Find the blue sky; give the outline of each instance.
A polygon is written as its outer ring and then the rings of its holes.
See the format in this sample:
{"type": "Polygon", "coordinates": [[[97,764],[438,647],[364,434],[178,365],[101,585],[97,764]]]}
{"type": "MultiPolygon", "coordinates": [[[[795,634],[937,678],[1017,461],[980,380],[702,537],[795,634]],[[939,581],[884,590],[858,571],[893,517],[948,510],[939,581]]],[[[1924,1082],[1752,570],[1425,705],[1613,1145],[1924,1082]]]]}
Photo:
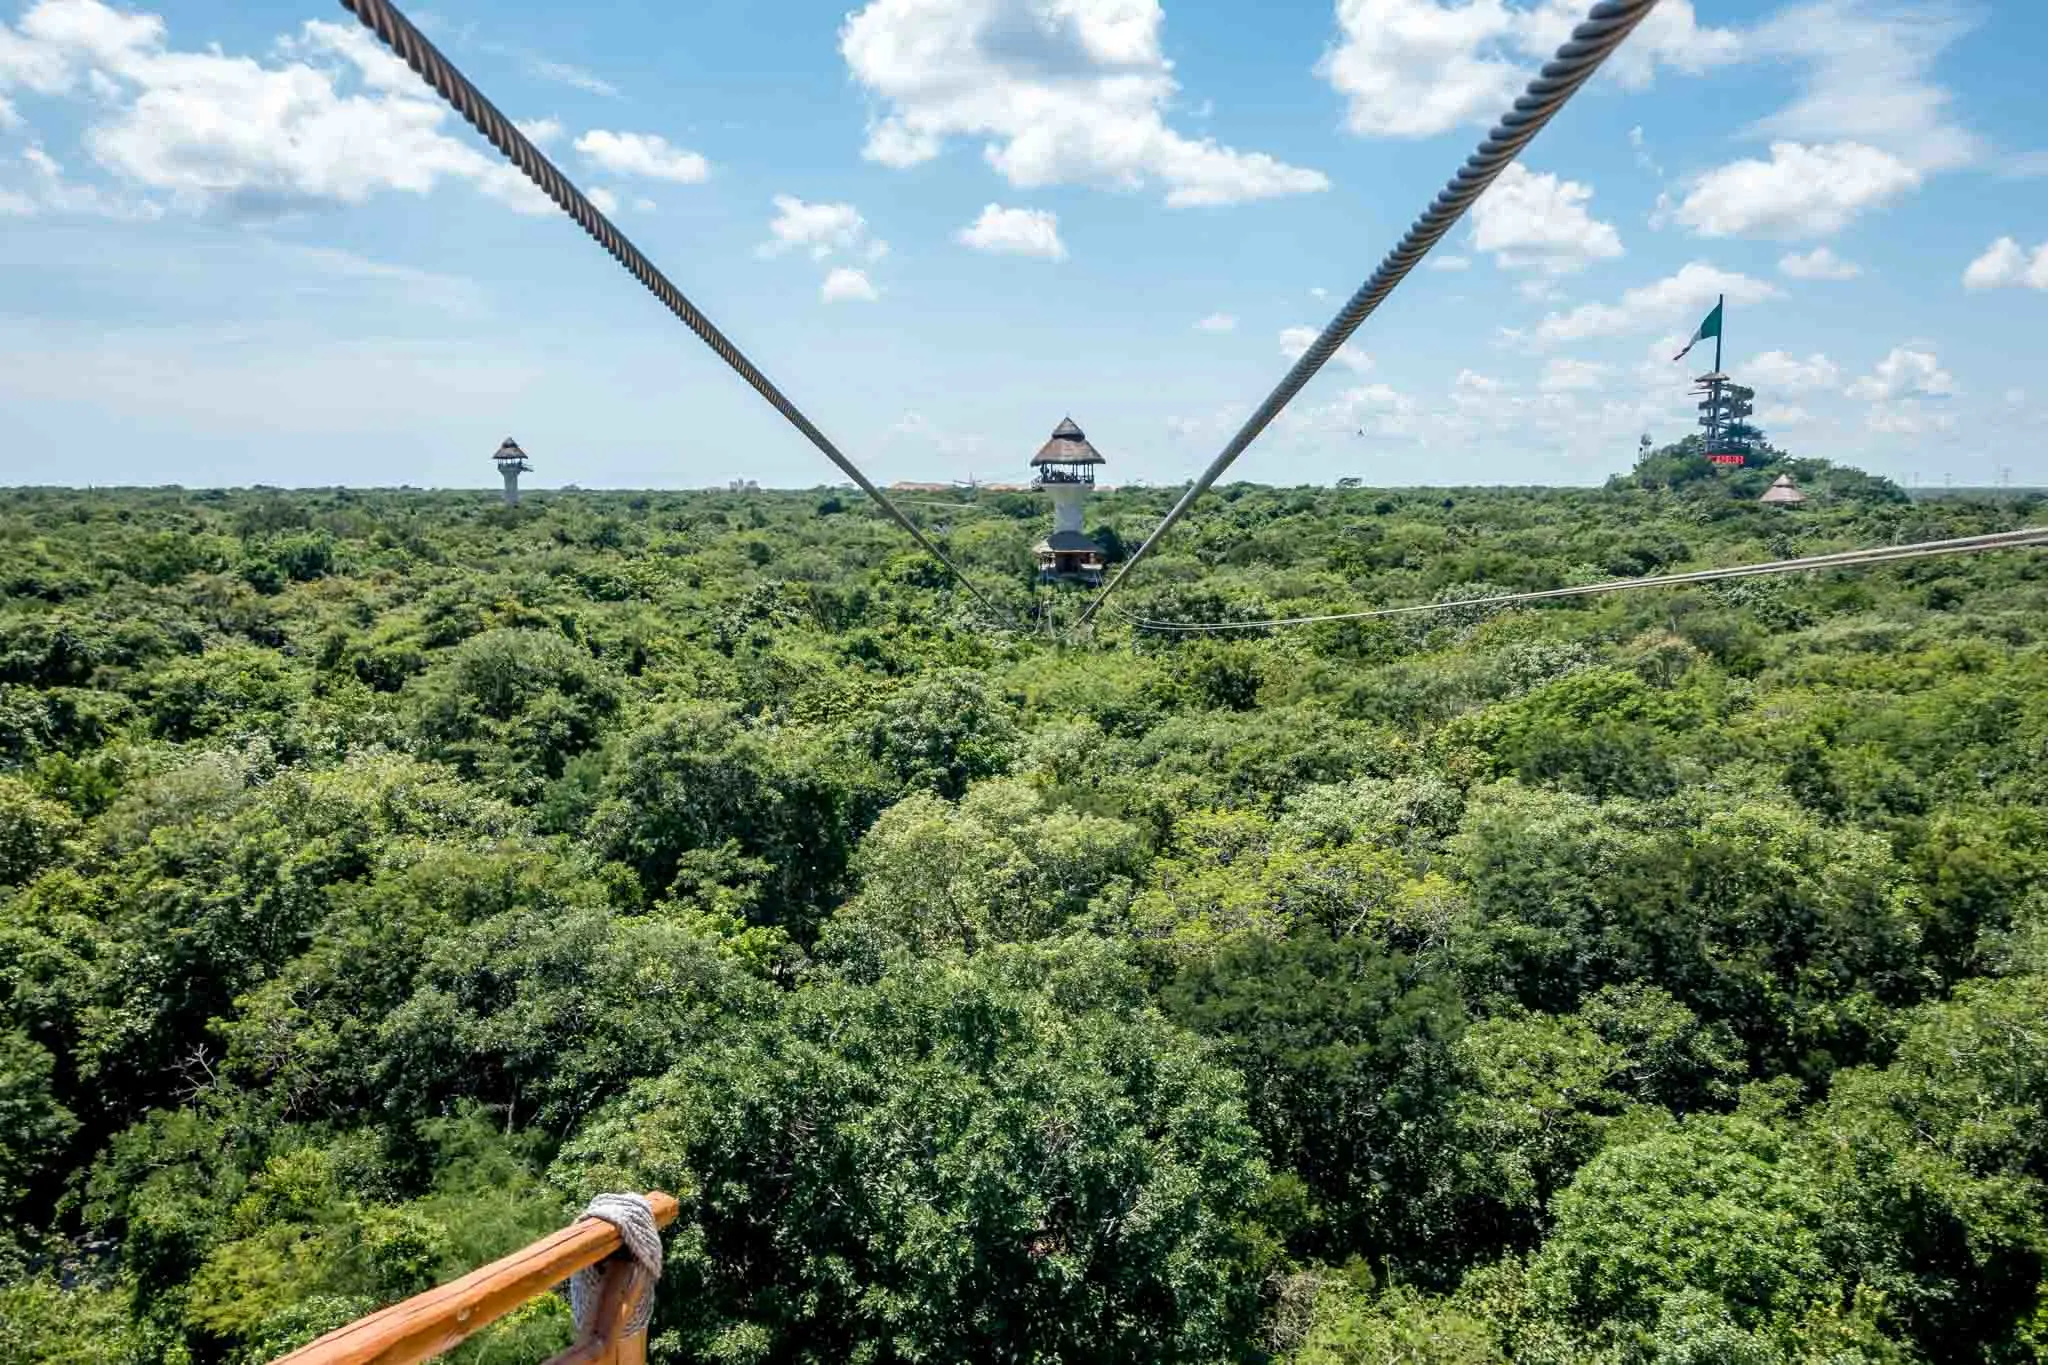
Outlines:
{"type": "MultiPolygon", "coordinates": [[[[1120,481],[1175,482],[1197,471],[1404,229],[1585,6],[1581,0],[1357,0],[1273,7],[1171,0],[743,0],[555,6],[516,0],[435,0],[414,17],[822,427],[879,479],[1013,478],[1063,413],[1080,420],[1120,481]]],[[[536,462],[530,486],[701,486],[740,476],[801,487],[838,475],[567,220],[543,204],[336,5],[0,0],[0,482],[490,486],[489,453],[511,433],[536,462]]],[[[1665,442],[1688,430],[1692,364],[1668,360],[1719,292],[1729,294],[1727,369],[1758,390],[1760,423],[1781,446],[1928,483],[2048,482],[2038,431],[2048,398],[2033,352],[2048,320],[2048,6],[1931,0],[1667,1],[1438,252],[1412,276],[1236,469],[1266,482],[1585,483],[1628,466],[1639,432],[1665,442]]]]}

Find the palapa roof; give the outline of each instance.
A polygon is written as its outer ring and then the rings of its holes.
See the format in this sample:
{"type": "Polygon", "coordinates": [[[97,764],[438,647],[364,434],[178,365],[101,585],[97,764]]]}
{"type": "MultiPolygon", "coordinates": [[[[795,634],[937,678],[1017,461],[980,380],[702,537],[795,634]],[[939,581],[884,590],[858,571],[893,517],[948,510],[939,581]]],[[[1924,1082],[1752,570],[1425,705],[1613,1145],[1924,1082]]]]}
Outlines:
{"type": "Polygon", "coordinates": [[[1763,503],[1784,504],[1798,504],[1805,502],[1805,496],[1797,489],[1789,475],[1781,474],[1761,496],[1759,501],[1763,503]]]}
{"type": "Polygon", "coordinates": [[[527,457],[522,448],[512,438],[506,437],[492,458],[497,462],[524,461],[527,457]]]}
{"type": "Polygon", "coordinates": [[[1030,461],[1032,467],[1054,464],[1097,465],[1105,463],[1104,458],[1091,446],[1081,429],[1067,416],[1055,428],[1051,437],[1030,461]]]}

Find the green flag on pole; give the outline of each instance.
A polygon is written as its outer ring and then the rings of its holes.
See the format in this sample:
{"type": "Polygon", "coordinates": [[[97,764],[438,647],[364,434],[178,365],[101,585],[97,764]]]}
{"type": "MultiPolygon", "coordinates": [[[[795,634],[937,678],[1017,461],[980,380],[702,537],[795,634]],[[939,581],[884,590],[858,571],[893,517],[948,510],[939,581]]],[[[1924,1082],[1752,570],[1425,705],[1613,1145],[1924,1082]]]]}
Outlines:
{"type": "Polygon", "coordinates": [[[1710,337],[1718,339],[1722,334],[1724,303],[1719,303],[1706,317],[1688,341],[1684,349],[1674,358],[1674,362],[1682,360],[1699,341],[1710,337]]]}

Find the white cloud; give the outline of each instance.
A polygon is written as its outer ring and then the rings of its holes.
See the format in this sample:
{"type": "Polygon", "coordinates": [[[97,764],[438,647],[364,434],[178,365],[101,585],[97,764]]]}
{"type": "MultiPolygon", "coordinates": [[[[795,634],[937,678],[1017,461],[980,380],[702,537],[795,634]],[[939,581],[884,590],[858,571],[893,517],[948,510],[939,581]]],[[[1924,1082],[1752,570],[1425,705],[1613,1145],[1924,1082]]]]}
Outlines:
{"type": "Polygon", "coordinates": [[[586,195],[597,209],[608,217],[614,216],[618,213],[619,203],[617,197],[612,191],[600,186],[593,186],[586,190],[586,195]]]}
{"type": "Polygon", "coordinates": [[[1805,88],[1791,106],[1759,122],[1753,130],[1762,136],[1808,142],[1849,141],[1885,149],[1919,172],[1931,172],[1967,164],[1981,153],[1980,140],[1950,118],[1951,92],[1929,80],[1929,72],[1944,50],[1972,26],[1976,20],[1958,4],[1873,4],[1866,0],[1811,0],[1779,12],[1748,37],[1758,55],[1801,62],[1809,68],[1805,88]]]}
{"type": "Polygon", "coordinates": [[[2048,291],[2048,242],[2033,248],[2031,255],[2012,237],[2001,237],[1967,267],[1962,280],[1966,287],[1973,290],[2023,286],[2048,291]]]}
{"type": "MultiPolygon", "coordinates": [[[[1282,330],[1279,336],[1281,354],[1289,361],[1299,360],[1321,334],[1322,329],[1305,326],[1292,326],[1282,330]]],[[[1356,373],[1362,374],[1372,369],[1374,362],[1369,355],[1358,350],[1350,343],[1346,341],[1331,358],[1356,373]]]]}
{"type": "Polygon", "coordinates": [[[24,122],[15,105],[4,96],[0,96],[0,130],[10,131],[20,128],[24,122]]]}
{"type": "Polygon", "coordinates": [[[880,296],[863,270],[845,267],[835,267],[826,277],[821,287],[821,299],[827,303],[849,301],[874,301],[880,296]]]}
{"type": "Polygon", "coordinates": [[[1957,392],[1952,376],[1940,367],[1937,357],[1929,352],[1901,347],[1894,348],[1872,373],[1856,380],[1846,392],[1850,398],[1878,403],[1889,403],[1904,399],[1949,397],[1957,392]]]}
{"type": "Polygon", "coordinates": [[[535,77],[608,98],[616,98],[620,92],[616,86],[583,67],[530,54],[521,54],[521,64],[528,73],[535,77]]]}
{"type": "Polygon", "coordinates": [[[424,194],[443,179],[465,180],[521,213],[550,213],[552,205],[516,168],[437,131],[448,112],[408,70],[359,27],[308,20],[296,36],[278,40],[277,52],[291,59],[273,68],[253,59],[170,50],[157,16],[120,14],[97,0],[43,0],[22,19],[23,33],[60,53],[82,75],[103,115],[86,129],[85,144],[101,167],[135,184],[168,193],[182,207],[261,217],[317,203],[357,203],[385,189],[424,194]],[[343,92],[352,76],[362,89],[343,92]]]}
{"type": "Polygon", "coordinates": [[[1815,419],[1812,414],[1805,409],[1796,405],[1784,405],[1759,409],[1756,415],[1758,424],[1765,429],[1782,428],[1793,428],[1811,425],[1815,419]]]}
{"type": "Polygon", "coordinates": [[[673,147],[661,135],[593,129],[575,140],[574,148],[587,162],[617,174],[659,179],[684,184],[700,183],[709,176],[708,160],[696,152],[673,147]]]}
{"type": "Polygon", "coordinates": [[[656,202],[646,197],[636,197],[633,202],[633,206],[636,212],[651,214],[657,211],[656,202]]]}
{"type": "Polygon", "coordinates": [[[562,123],[554,117],[545,117],[536,119],[515,121],[515,125],[527,138],[538,146],[545,148],[560,138],[564,131],[562,123]]]}
{"type": "Polygon", "coordinates": [[[1589,186],[1545,173],[1533,173],[1520,164],[1511,162],[1471,210],[1473,248],[1493,254],[1501,267],[1537,269],[1554,275],[1575,272],[1593,261],[1613,258],[1624,254],[1620,238],[1612,225],[1592,219],[1585,208],[1593,193],[1589,186]]]}
{"type": "Polygon", "coordinates": [[[976,221],[955,233],[956,240],[974,249],[991,253],[1033,256],[1055,261],[1065,260],[1067,251],[1057,231],[1057,215],[1049,211],[1004,207],[991,203],[986,205],[976,221]]]}
{"type": "Polygon", "coordinates": [[[1322,300],[1326,298],[1328,294],[1328,289],[1319,286],[1309,288],[1309,295],[1318,300],[1322,300]]]}
{"type": "Polygon", "coordinates": [[[1201,319],[1195,324],[1195,328],[1202,331],[1216,333],[1233,331],[1238,323],[1234,316],[1223,313],[1214,313],[1201,319]]]}
{"type": "Polygon", "coordinates": [[[1723,293],[1735,304],[1757,303],[1777,296],[1780,291],[1769,283],[1735,272],[1723,271],[1703,262],[1689,263],[1672,276],[1625,292],[1619,304],[1585,304],[1568,313],[1548,315],[1536,329],[1539,342],[1568,342],[1666,326],[1686,320],[1689,328],[1695,310],[1702,316],[1723,293]]]}
{"type": "Polygon", "coordinates": [[[2027,400],[2027,394],[2025,390],[2020,388],[2012,388],[2007,390],[2004,396],[2007,404],[2012,407],[2016,408],[2024,406],[2027,400]]]}
{"type": "Polygon", "coordinates": [[[442,134],[450,112],[405,68],[360,27],[313,20],[276,45],[275,61],[169,47],[165,22],[156,15],[121,12],[98,0],[39,0],[24,13],[17,29],[0,28],[0,84],[58,96],[84,85],[93,97],[82,142],[98,166],[138,189],[157,192],[178,207],[252,217],[325,203],[358,203],[381,191],[426,193],[445,180],[464,181],[521,211],[546,212],[551,207],[520,173],[468,143],[442,134]]]}
{"type": "Polygon", "coordinates": [[[771,239],[757,249],[760,255],[770,257],[799,249],[806,251],[812,259],[822,261],[840,251],[851,252],[864,249],[869,259],[879,259],[888,252],[886,243],[868,240],[866,220],[850,203],[811,203],[792,195],[776,194],[772,201],[778,212],[770,224],[771,239]]]}
{"type": "Polygon", "coordinates": [[[1327,189],[1328,177],[1261,153],[1237,151],[1210,138],[1192,139],[1168,127],[1164,113],[1178,87],[1159,43],[1163,17],[1158,0],[872,0],[845,20],[839,47],[853,77],[881,103],[883,113],[870,124],[864,157],[898,169],[931,160],[955,137],[985,137],[984,157],[1011,185],[1024,189],[1079,182],[1135,190],[1157,180],[1171,206],[1216,205],[1327,189]]]}
{"type": "MultiPolygon", "coordinates": [[[[1510,6],[1502,0],[1337,0],[1338,41],[1319,62],[1316,73],[1348,100],[1347,126],[1360,136],[1431,137],[1462,125],[1484,124],[1505,110],[1534,68],[1553,55],[1586,10],[1580,0],[1543,0],[1525,7],[1510,6]]],[[[1607,63],[1609,77],[1635,89],[1648,86],[1660,64],[1693,74],[1736,57],[1737,38],[1732,32],[1698,27],[1691,0],[1666,0],[1607,63]]]]}
{"type": "Polygon", "coordinates": [[[1383,382],[1348,387],[1321,404],[1298,411],[1292,409],[1279,419],[1283,430],[1295,436],[1322,434],[1362,435],[1381,439],[1414,440],[1420,435],[1418,404],[1411,398],[1383,382]]]}
{"type": "Polygon", "coordinates": [[[1790,278],[1828,281],[1845,281],[1861,275],[1861,267],[1837,257],[1831,249],[1824,245],[1804,254],[1793,253],[1783,256],[1779,262],[1779,270],[1790,278]]]}
{"type": "Polygon", "coordinates": [[[1644,129],[1639,125],[1631,128],[1628,135],[1630,145],[1633,151],[1635,163],[1640,169],[1646,170],[1661,178],[1664,173],[1663,168],[1656,161],[1648,146],[1644,129]]]}
{"type": "Polygon", "coordinates": [[[1823,353],[1815,353],[1801,360],[1783,351],[1773,350],[1753,358],[1739,371],[1745,381],[1763,390],[1793,394],[1836,387],[1840,380],[1840,368],[1823,353]]]}
{"type": "Polygon", "coordinates": [[[6,174],[10,162],[0,158],[0,181],[13,180],[13,188],[0,185],[0,217],[28,217],[49,215],[63,217],[91,217],[138,221],[152,220],[163,216],[163,207],[146,200],[135,199],[67,178],[63,167],[39,145],[32,144],[22,153],[19,163],[27,172],[19,178],[6,174]]]}
{"type": "Polygon", "coordinates": [[[1932,412],[1917,403],[1908,402],[1892,406],[1881,405],[1873,406],[1866,415],[1866,424],[1871,430],[1885,434],[1917,436],[1949,431],[1954,427],[1953,415],[1943,412],[1932,412]]]}
{"type": "Polygon", "coordinates": [[[1457,271],[1464,271],[1470,268],[1471,262],[1469,257],[1453,254],[1432,254],[1425,261],[1425,269],[1448,272],[1457,271]]]}
{"type": "Polygon", "coordinates": [[[1549,393],[1589,390],[1600,387],[1610,370],[1608,365],[1556,356],[1550,360],[1539,383],[1539,390],[1549,393]]]}
{"type": "Polygon", "coordinates": [[[1502,382],[1497,379],[1469,369],[1462,369],[1454,382],[1454,393],[1491,393],[1499,391],[1502,387],[1502,382]]]}
{"type": "Polygon", "coordinates": [[[1921,173],[1891,153],[1855,141],[1810,146],[1794,142],[1773,142],[1770,162],[1744,158],[1696,177],[1675,214],[1676,220],[1705,237],[1745,235],[1785,238],[1806,238],[1830,235],[1843,229],[1859,213],[1880,206],[1921,184],[1921,173]]]}

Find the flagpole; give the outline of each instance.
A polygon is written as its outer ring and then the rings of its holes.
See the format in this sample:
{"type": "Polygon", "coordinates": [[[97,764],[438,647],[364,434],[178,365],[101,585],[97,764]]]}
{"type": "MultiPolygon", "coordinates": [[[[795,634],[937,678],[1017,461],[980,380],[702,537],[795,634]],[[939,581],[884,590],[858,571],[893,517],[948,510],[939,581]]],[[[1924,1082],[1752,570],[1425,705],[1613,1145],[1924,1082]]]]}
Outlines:
{"type": "Polygon", "coordinates": [[[1718,296],[1717,311],[1721,317],[1721,326],[1717,328],[1716,339],[1716,358],[1714,368],[1714,373],[1720,373],[1722,369],[1722,350],[1723,334],[1725,330],[1725,294],[1718,296]]]}

